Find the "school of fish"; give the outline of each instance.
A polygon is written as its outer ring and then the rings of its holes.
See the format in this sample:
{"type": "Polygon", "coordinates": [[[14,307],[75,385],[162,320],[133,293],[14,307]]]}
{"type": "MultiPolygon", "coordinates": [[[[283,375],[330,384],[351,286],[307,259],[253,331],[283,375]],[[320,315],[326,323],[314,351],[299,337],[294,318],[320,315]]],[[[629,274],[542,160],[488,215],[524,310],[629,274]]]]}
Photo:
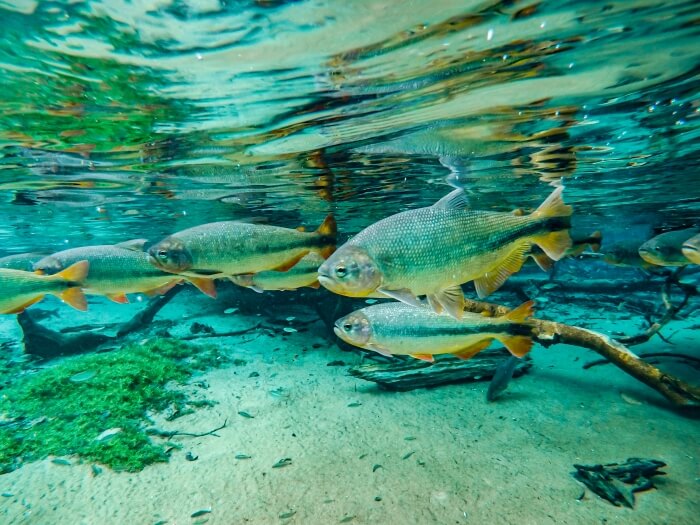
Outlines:
{"type": "MultiPolygon", "coordinates": [[[[322,286],[332,292],[349,297],[395,299],[359,309],[337,320],[334,333],[349,344],[385,355],[406,355],[432,362],[435,355],[449,354],[466,360],[498,340],[518,359],[532,349],[532,300],[498,318],[464,311],[465,299],[461,285],[472,282],[480,299],[494,292],[531,257],[545,272],[564,256],[578,256],[588,249],[598,253],[602,242],[600,231],[574,240],[569,234],[572,208],[563,201],[563,187],[558,186],[533,213],[472,210],[462,189],[453,191],[431,206],[396,213],[369,226],[336,249],[337,227],[332,214],[314,231],[237,221],[211,222],[176,232],[149,246],[146,239],[135,239],[116,244],[78,247],[53,253],[37,252],[0,257],[0,314],[18,314],[51,293],[78,310],[87,310],[86,295],[100,295],[119,303],[128,303],[128,294],[162,295],[175,286],[188,282],[210,297],[216,297],[215,280],[225,279],[258,292],[322,286]]],[[[609,247],[602,255],[606,263],[644,267],[700,265],[700,230],[693,228],[662,233],[636,247],[609,247]]]]}

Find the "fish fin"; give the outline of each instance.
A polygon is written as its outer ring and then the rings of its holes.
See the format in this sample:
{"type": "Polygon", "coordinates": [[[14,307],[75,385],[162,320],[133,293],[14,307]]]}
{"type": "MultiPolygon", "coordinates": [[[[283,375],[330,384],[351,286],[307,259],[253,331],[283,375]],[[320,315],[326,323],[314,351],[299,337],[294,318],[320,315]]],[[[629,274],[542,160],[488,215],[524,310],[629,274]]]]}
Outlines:
{"type": "Polygon", "coordinates": [[[56,274],[54,276],[67,281],[77,283],[82,283],[87,276],[89,269],[89,262],[86,260],[76,262],[76,263],[56,274]]]}
{"type": "Polygon", "coordinates": [[[122,293],[117,293],[115,294],[105,294],[105,296],[114,302],[121,304],[128,304],[129,302],[128,298],[127,298],[126,294],[122,293]]]}
{"type": "Polygon", "coordinates": [[[570,257],[577,257],[581,255],[586,249],[587,244],[582,244],[584,245],[579,245],[568,250],[566,255],[570,257]]]}
{"type": "Polygon", "coordinates": [[[393,357],[393,355],[386,349],[380,346],[373,343],[368,343],[367,348],[380,354],[387,357],[393,357]]]}
{"type": "Polygon", "coordinates": [[[321,225],[320,225],[316,231],[316,233],[323,236],[327,236],[331,237],[335,239],[337,232],[337,224],[335,219],[332,214],[328,214],[321,225]]]}
{"type": "Polygon", "coordinates": [[[88,307],[86,298],[82,290],[78,287],[71,287],[62,292],[59,296],[65,303],[80,311],[87,311],[88,307]]]}
{"type": "Polygon", "coordinates": [[[264,291],[264,289],[256,285],[251,285],[247,287],[257,293],[263,293],[264,291]]]}
{"type": "Polygon", "coordinates": [[[133,239],[131,240],[125,241],[114,245],[114,246],[132,251],[143,251],[145,244],[147,243],[147,239],[133,239]]]}
{"type": "Polygon", "coordinates": [[[550,258],[556,262],[565,256],[567,251],[572,245],[572,241],[570,236],[568,230],[562,230],[553,232],[532,238],[532,239],[546,254],[550,258]]]}
{"type": "Polygon", "coordinates": [[[428,300],[430,304],[437,313],[440,313],[443,309],[451,316],[457,319],[463,318],[465,300],[464,302],[464,295],[460,285],[455,285],[437,292],[428,296],[428,300]],[[436,302],[439,307],[439,310],[435,308],[436,302]]]}
{"type": "Polygon", "coordinates": [[[443,309],[442,305],[440,303],[435,296],[436,295],[428,294],[427,297],[428,303],[430,307],[434,312],[438,314],[442,313],[443,309]]]}
{"type": "Polygon", "coordinates": [[[424,361],[432,363],[435,361],[434,356],[430,354],[410,354],[411,357],[424,361]]]}
{"type": "Polygon", "coordinates": [[[419,299],[408,289],[388,290],[380,287],[376,290],[387,296],[412,306],[423,306],[419,299]]]}
{"type": "Polygon", "coordinates": [[[534,301],[530,300],[523,303],[503,316],[502,315],[502,319],[508,321],[515,323],[521,323],[526,321],[530,317],[534,315],[534,301]]]}
{"type": "Polygon", "coordinates": [[[495,336],[497,340],[501,342],[508,350],[513,355],[519,358],[524,357],[531,349],[533,345],[533,342],[531,338],[526,336],[520,336],[504,334],[500,334],[495,336]]]}
{"type": "Polygon", "coordinates": [[[11,310],[2,313],[9,314],[17,314],[22,313],[25,309],[34,304],[40,301],[44,298],[44,293],[33,298],[21,305],[11,310]]]}
{"type": "Polygon", "coordinates": [[[518,246],[494,268],[475,280],[474,282],[477,293],[480,298],[486,297],[498,289],[507,279],[511,275],[518,272],[522,266],[526,256],[529,247],[527,243],[523,243],[518,246]]]}
{"type": "Polygon", "coordinates": [[[293,258],[289,260],[283,264],[273,269],[276,271],[283,272],[288,271],[298,263],[302,259],[309,253],[305,252],[300,255],[293,258]]]}
{"type": "Polygon", "coordinates": [[[532,213],[532,217],[536,218],[557,217],[567,217],[572,215],[573,211],[572,207],[564,203],[562,196],[564,186],[560,186],[555,189],[545,201],[532,213]]]}
{"type": "Polygon", "coordinates": [[[178,284],[182,282],[182,279],[175,279],[159,287],[142,292],[147,296],[150,297],[160,296],[165,294],[178,284]]]}
{"type": "Polygon", "coordinates": [[[203,278],[197,277],[188,277],[188,281],[200,290],[204,294],[215,299],[217,296],[214,280],[210,279],[203,278]]]}
{"type": "Polygon", "coordinates": [[[451,354],[460,359],[465,360],[469,359],[478,353],[486,348],[492,343],[493,339],[492,338],[488,338],[467,347],[451,354]]]}
{"type": "Polygon", "coordinates": [[[548,257],[546,253],[537,253],[535,254],[530,254],[532,258],[536,263],[540,269],[547,273],[551,271],[554,266],[555,261],[548,257]]]}
{"type": "Polygon", "coordinates": [[[307,286],[311,288],[318,289],[320,288],[320,284],[317,280],[312,283],[308,285],[307,286]]]}
{"type": "Polygon", "coordinates": [[[462,188],[459,188],[446,195],[434,204],[433,207],[447,210],[450,209],[465,209],[469,208],[469,202],[466,194],[462,188]]]}
{"type": "Polygon", "coordinates": [[[590,235],[588,244],[593,252],[597,253],[600,251],[602,242],[602,234],[600,231],[596,231],[590,235]]]}
{"type": "Polygon", "coordinates": [[[525,211],[521,208],[518,208],[512,211],[512,215],[519,217],[523,216],[525,215],[525,211]]]}

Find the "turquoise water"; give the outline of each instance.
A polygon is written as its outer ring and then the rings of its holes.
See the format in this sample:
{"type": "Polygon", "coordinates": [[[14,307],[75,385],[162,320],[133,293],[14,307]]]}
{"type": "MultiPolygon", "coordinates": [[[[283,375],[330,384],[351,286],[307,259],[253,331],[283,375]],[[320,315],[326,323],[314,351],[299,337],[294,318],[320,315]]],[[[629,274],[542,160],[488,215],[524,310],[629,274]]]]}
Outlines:
{"type": "MultiPolygon", "coordinates": [[[[71,248],[146,238],[145,249],[171,234],[207,222],[239,220],[314,231],[329,213],[337,220],[339,246],[361,230],[393,214],[431,205],[455,188],[463,188],[473,209],[506,213],[533,210],[560,184],[572,209],[571,236],[580,240],[600,231],[603,241],[557,263],[549,275],[529,263],[486,301],[511,307],[533,298],[538,317],[585,328],[625,341],[661,321],[664,328],[641,346],[629,345],[635,353],[682,353],[685,357],[656,357],[653,363],[684,381],[698,384],[697,264],[679,268],[645,265],[637,256],[638,246],[661,233],[700,226],[700,9],[694,1],[555,2],[143,0],[66,1],[0,0],[0,256],[35,252],[44,255],[71,248]],[[680,310],[664,308],[665,297],[680,310]]],[[[533,369],[502,395],[503,409],[486,404],[483,380],[383,397],[373,383],[348,377],[348,367],[373,362],[376,352],[361,352],[335,338],[334,320],[368,304],[311,288],[258,294],[221,280],[216,301],[182,285],[150,324],[121,338],[111,332],[143,309],[148,297],[131,293],[126,305],[88,294],[88,312],[78,312],[50,296],[21,315],[51,331],[55,342],[36,346],[25,335],[41,329],[2,315],[3,390],[34,374],[69,364],[79,374],[83,357],[53,359],[57,334],[106,333],[110,337],[77,350],[90,355],[158,337],[202,344],[216,342],[224,368],[204,366],[182,383],[208,382],[216,407],[199,407],[175,427],[203,431],[235,418],[208,459],[184,460],[190,441],[176,458],[129,474],[108,470],[89,485],[89,464],[106,464],[69,448],[1,462],[7,490],[0,512],[11,523],[181,523],[204,519],[219,523],[357,523],[691,523],[698,494],[697,422],[692,413],[612,366],[581,368],[600,356],[588,350],[534,345],[533,369]],[[582,503],[568,471],[574,463],[610,463],[639,455],[668,462],[669,478],[634,511],[613,507],[590,492],[582,503]],[[244,474],[224,461],[257,441],[269,457],[270,477],[298,468],[298,478],[253,483],[263,468],[244,474]],[[271,472],[271,465],[284,456],[275,428],[304,428],[292,465],[271,472]],[[402,470],[406,436],[423,429],[426,448],[416,470],[402,470]],[[520,420],[525,428],[546,427],[547,438],[534,444],[492,418],[520,420]],[[176,502],[164,497],[166,476],[182,494],[194,483],[200,492],[176,502]],[[395,485],[376,482],[391,453],[397,461],[395,485]],[[215,503],[240,489],[246,503],[215,503]],[[512,470],[490,478],[494,462],[512,465],[512,470]],[[351,462],[365,453],[374,458],[365,470],[351,462]],[[444,456],[429,457],[428,440],[438,449],[444,439],[444,456]],[[270,416],[245,418],[246,403],[270,416]],[[69,457],[71,470],[56,468],[54,457],[69,457]],[[458,485],[471,467],[475,473],[468,486],[458,485]],[[547,446],[558,451],[547,472],[547,446]],[[236,430],[242,416],[256,430],[236,430]],[[486,445],[473,445],[476,425],[486,445]],[[546,505],[531,500],[549,489],[546,505]],[[514,439],[519,454],[503,452],[514,439]],[[499,489],[512,499],[496,503],[499,489]],[[198,508],[213,510],[191,519],[198,508]],[[134,504],[119,511],[124,497],[134,504]],[[370,442],[372,451],[352,447],[370,442]]],[[[19,419],[5,406],[0,429],[16,430],[19,419]]],[[[463,285],[467,298],[477,300],[472,284],[463,285]]],[[[129,419],[135,430],[148,424],[129,419]]]]}

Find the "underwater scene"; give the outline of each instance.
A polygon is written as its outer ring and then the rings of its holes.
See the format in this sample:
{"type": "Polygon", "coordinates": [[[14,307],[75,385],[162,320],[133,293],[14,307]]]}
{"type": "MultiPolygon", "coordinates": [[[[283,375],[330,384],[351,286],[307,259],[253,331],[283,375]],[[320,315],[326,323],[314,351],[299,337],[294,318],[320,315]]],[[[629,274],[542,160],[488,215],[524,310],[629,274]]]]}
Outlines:
{"type": "Polygon", "coordinates": [[[0,0],[0,523],[16,525],[461,524],[700,524],[700,4],[693,0],[557,1],[373,0],[0,0]]]}

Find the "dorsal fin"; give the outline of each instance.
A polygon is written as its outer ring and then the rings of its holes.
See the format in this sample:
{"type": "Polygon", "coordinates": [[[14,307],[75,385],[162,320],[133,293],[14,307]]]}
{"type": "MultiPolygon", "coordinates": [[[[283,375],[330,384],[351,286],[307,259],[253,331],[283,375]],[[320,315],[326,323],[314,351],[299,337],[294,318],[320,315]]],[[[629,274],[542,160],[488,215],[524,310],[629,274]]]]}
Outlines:
{"type": "Polygon", "coordinates": [[[450,209],[465,209],[469,208],[469,204],[467,196],[463,189],[459,188],[446,195],[434,204],[433,207],[447,210],[450,209]]]}
{"type": "Polygon", "coordinates": [[[550,217],[567,217],[572,215],[572,207],[564,203],[562,196],[564,190],[564,186],[559,186],[548,197],[532,214],[533,217],[540,219],[550,217]]]}
{"type": "Polygon", "coordinates": [[[133,251],[143,251],[144,246],[148,239],[134,239],[126,241],[113,245],[120,248],[122,248],[133,251]]]}

